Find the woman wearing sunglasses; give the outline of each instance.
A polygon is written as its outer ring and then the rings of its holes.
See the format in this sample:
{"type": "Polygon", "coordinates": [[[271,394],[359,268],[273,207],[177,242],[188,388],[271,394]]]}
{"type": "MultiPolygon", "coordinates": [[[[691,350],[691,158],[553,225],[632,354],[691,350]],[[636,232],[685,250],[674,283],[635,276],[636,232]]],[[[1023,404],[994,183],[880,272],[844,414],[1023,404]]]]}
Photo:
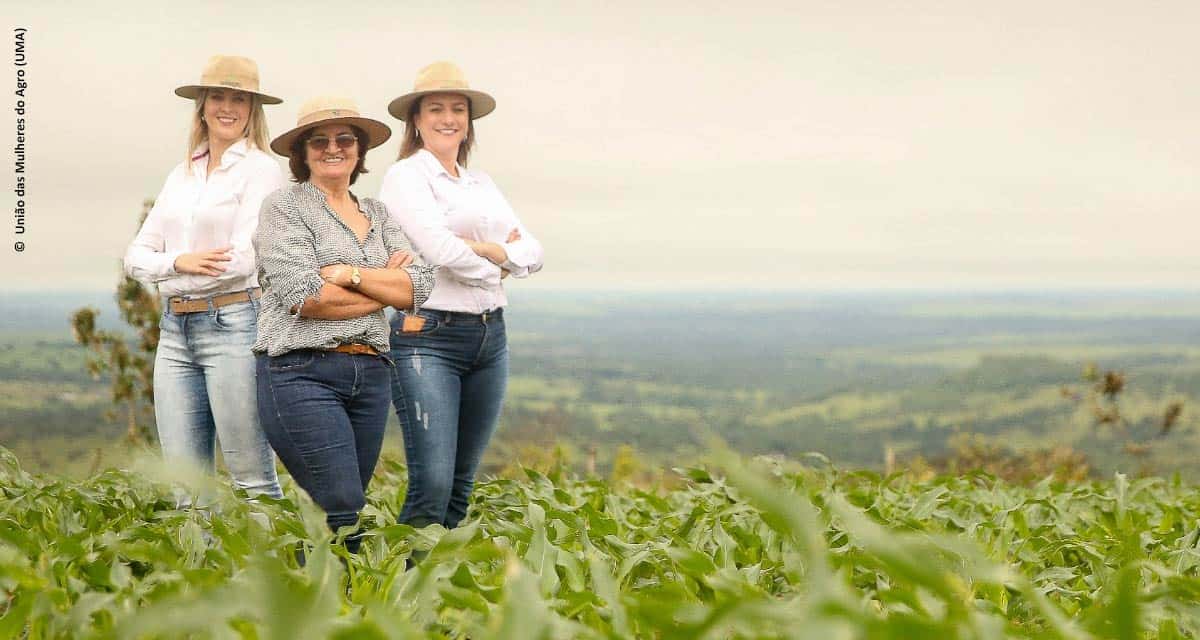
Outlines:
{"type": "MultiPolygon", "coordinates": [[[[269,440],[293,478],[325,512],[331,530],[356,524],[382,444],[390,399],[389,331],[383,308],[410,309],[423,303],[433,287],[433,267],[414,265],[408,240],[378,200],[357,197],[349,190],[365,167],[366,151],[385,142],[392,133],[384,123],[360,115],[355,104],[344,97],[314,98],[301,108],[297,126],[270,143],[274,152],[287,156],[295,184],[275,192],[263,205],[260,224],[254,238],[264,291],[256,343],[259,412],[269,440]]],[[[347,549],[355,553],[359,544],[356,533],[346,538],[347,549]]]]}
{"type": "Polygon", "coordinates": [[[478,465],[499,418],[508,374],[508,355],[503,310],[507,303],[501,276],[524,277],[542,268],[543,247],[521,223],[489,176],[465,168],[475,137],[472,121],[493,111],[496,101],[488,94],[470,89],[460,69],[449,62],[437,62],[419,71],[414,90],[390,102],[389,113],[406,123],[399,159],[387,172],[379,195],[391,214],[405,229],[422,258],[441,267],[438,287],[419,311],[396,314],[390,343],[396,365],[392,395],[404,435],[409,482],[400,522],[420,526],[437,523],[452,529],[465,517],[478,465]]]}
{"type": "Polygon", "coordinates": [[[254,358],[250,348],[255,338],[259,291],[251,239],[263,199],[284,183],[278,163],[264,151],[268,134],[262,104],[279,104],[281,100],[259,91],[258,68],[251,59],[233,56],[214,56],[203,70],[199,83],[176,88],[175,93],[194,102],[187,158],[172,171],[124,258],[125,272],[142,281],[156,284],[164,300],[154,367],[155,416],[160,443],[166,460],[193,463],[210,471],[214,465],[214,440],[219,440],[224,460],[236,486],[250,493],[281,497],[272,451],[260,426],[256,404],[254,358]]]}

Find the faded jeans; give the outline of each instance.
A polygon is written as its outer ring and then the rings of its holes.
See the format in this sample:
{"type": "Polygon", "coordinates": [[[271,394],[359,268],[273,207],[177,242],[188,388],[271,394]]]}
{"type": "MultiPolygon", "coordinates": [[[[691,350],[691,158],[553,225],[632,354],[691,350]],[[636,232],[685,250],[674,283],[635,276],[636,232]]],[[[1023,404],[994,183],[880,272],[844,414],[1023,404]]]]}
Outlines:
{"type": "Polygon", "coordinates": [[[392,322],[391,353],[395,363],[392,384],[392,400],[402,428],[410,483],[398,522],[420,527],[436,523],[453,529],[466,515],[479,463],[499,420],[508,374],[508,352],[503,314],[499,311],[481,315],[421,309],[417,314],[425,321],[419,332],[402,332],[403,312],[397,313],[392,322]]]}
{"type": "Polygon", "coordinates": [[[154,376],[155,412],[158,434],[165,460],[169,463],[184,462],[211,472],[214,466],[215,442],[219,441],[223,458],[235,485],[251,495],[264,494],[277,498],[282,496],[276,473],[273,452],[259,423],[255,386],[255,360],[251,349],[256,335],[257,299],[194,313],[174,314],[166,303],[160,323],[160,337],[155,359],[154,376]]]}

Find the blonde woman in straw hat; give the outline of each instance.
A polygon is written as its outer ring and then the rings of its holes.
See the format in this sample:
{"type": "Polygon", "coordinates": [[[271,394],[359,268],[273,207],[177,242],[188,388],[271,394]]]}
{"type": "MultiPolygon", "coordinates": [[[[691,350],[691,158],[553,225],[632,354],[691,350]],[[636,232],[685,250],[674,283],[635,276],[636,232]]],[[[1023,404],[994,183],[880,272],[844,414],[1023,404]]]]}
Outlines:
{"type": "Polygon", "coordinates": [[[465,517],[478,465],[499,418],[508,375],[508,353],[503,312],[507,303],[502,276],[525,277],[542,268],[543,247],[520,221],[489,175],[466,167],[475,138],[474,120],[490,114],[497,104],[491,95],[470,88],[461,70],[450,62],[437,62],[419,71],[413,90],[391,101],[388,112],[406,123],[399,159],[386,173],[380,195],[394,219],[405,229],[422,258],[440,266],[438,287],[419,311],[404,311],[394,316],[391,343],[395,364],[392,398],[403,429],[410,484],[399,522],[420,526],[436,523],[453,528],[465,517]]]}
{"type": "Polygon", "coordinates": [[[214,464],[214,440],[219,441],[226,466],[236,486],[250,493],[282,497],[276,476],[273,453],[259,424],[256,401],[254,357],[250,349],[255,337],[259,289],[251,240],[263,199],[284,183],[278,162],[265,152],[268,133],[262,106],[282,101],[259,90],[258,66],[249,58],[219,55],[209,59],[198,83],[178,87],[174,93],[194,103],[186,158],[171,173],[124,259],[126,273],[140,280],[156,284],[164,300],[154,371],[155,415],[161,447],[167,460],[192,462],[210,470],[214,464]]]}
{"type": "MultiPolygon", "coordinates": [[[[383,308],[412,309],[427,298],[434,284],[433,267],[414,265],[410,243],[379,201],[355,196],[349,189],[365,169],[366,151],[385,142],[392,133],[384,123],[361,116],[354,102],[340,96],[317,97],[301,107],[296,127],[273,140],[271,149],[288,158],[295,185],[279,190],[264,202],[260,225],[254,237],[264,292],[256,342],[259,409],[268,438],[293,478],[325,512],[330,529],[355,525],[382,445],[390,398],[389,330],[383,308]]],[[[344,539],[349,551],[358,551],[357,533],[344,539]]]]}

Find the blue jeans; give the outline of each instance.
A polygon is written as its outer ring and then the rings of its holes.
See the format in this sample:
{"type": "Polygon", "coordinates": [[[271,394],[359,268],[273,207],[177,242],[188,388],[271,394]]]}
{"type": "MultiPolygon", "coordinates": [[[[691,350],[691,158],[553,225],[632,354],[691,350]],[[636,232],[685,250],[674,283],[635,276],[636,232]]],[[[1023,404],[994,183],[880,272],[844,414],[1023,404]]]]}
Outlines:
{"type": "Polygon", "coordinates": [[[274,456],[259,422],[255,388],[254,354],[250,351],[256,335],[257,299],[194,313],[173,314],[166,303],[160,323],[160,336],[155,358],[154,375],[155,414],[159,438],[165,459],[169,462],[186,462],[211,471],[214,465],[214,439],[219,441],[225,463],[236,486],[252,494],[266,494],[277,498],[282,497],[276,474],[274,456]]]}
{"type": "Polygon", "coordinates": [[[508,376],[508,352],[502,312],[477,315],[423,309],[417,313],[425,322],[419,332],[402,332],[403,312],[397,313],[392,322],[391,349],[395,363],[391,395],[402,429],[406,454],[409,482],[399,522],[419,527],[437,523],[453,529],[466,515],[478,465],[499,419],[508,376]]]}
{"type": "MultiPolygon", "coordinates": [[[[314,350],[297,350],[273,357],[262,354],[257,355],[259,409],[263,425],[271,444],[293,478],[325,512],[328,525],[333,530],[356,523],[361,509],[365,506],[365,493],[381,451],[389,407],[391,365],[383,357],[314,350]]],[[[352,552],[358,550],[358,538],[352,535],[345,542],[352,552]]]]}

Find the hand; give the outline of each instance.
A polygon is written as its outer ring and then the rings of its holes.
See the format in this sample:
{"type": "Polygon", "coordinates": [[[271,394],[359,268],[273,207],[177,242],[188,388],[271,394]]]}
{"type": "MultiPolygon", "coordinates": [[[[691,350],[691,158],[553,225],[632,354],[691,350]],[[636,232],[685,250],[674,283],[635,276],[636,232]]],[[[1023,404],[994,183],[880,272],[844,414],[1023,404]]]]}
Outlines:
{"type": "Polygon", "coordinates": [[[228,255],[233,246],[225,246],[220,248],[202,252],[179,254],[174,263],[174,268],[177,273],[212,276],[217,277],[228,269],[220,263],[231,261],[232,257],[228,255]]]}
{"type": "Polygon", "coordinates": [[[350,286],[350,280],[352,269],[349,265],[341,264],[333,264],[325,266],[320,269],[320,274],[323,280],[331,284],[344,287],[350,286]]]}
{"type": "Polygon", "coordinates": [[[514,228],[509,233],[505,242],[506,244],[518,241],[522,238],[518,228],[514,228]]]}
{"type": "Polygon", "coordinates": [[[413,264],[414,260],[413,255],[401,250],[391,254],[386,265],[386,268],[402,268],[413,264]]]}
{"type": "Polygon", "coordinates": [[[512,274],[506,269],[502,269],[501,272],[501,279],[507,278],[507,277],[512,274]]]}

